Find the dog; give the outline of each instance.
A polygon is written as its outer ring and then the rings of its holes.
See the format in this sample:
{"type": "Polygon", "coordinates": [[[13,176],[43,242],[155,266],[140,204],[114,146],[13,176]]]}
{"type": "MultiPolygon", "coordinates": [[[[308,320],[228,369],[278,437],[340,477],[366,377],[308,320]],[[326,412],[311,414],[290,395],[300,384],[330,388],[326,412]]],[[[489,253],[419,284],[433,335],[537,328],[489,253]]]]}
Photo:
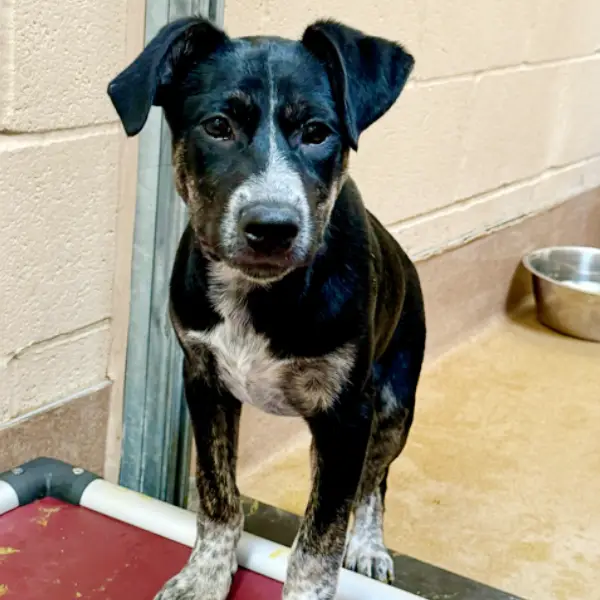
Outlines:
{"type": "Polygon", "coordinates": [[[360,135],[394,105],[412,71],[414,59],[402,45],[364,33],[333,20],[318,20],[307,27],[299,41],[270,37],[233,38],[204,18],[193,16],[166,24],[135,60],[109,83],[108,93],[128,137],[142,130],[152,105],[162,107],[171,135],[175,187],[189,209],[189,223],[180,241],[170,281],[170,318],[184,354],[184,384],[197,450],[197,485],[199,496],[196,543],[186,566],[159,590],[156,600],[225,600],[237,568],[236,549],[244,524],[236,478],[238,427],[242,404],[249,403],[269,413],[302,417],[311,431],[312,492],[290,555],[283,595],[284,600],[327,600],[334,598],[342,566],[387,583],[393,579],[393,563],[383,540],[383,517],[389,467],[404,448],[412,422],[425,345],[426,327],[421,285],[414,264],[376,217],[367,210],[348,171],[349,152],[357,150],[360,135]]]}

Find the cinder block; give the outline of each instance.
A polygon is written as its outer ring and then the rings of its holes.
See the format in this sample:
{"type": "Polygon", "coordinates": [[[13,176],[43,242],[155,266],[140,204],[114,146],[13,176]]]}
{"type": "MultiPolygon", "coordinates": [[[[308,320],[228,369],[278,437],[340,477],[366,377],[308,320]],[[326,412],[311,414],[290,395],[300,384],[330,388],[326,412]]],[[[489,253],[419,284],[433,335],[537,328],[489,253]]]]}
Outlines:
{"type": "Polygon", "coordinates": [[[533,211],[531,199],[534,187],[532,183],[486,195],[470,203],[453,205],[426,216],[402,224],[391,229],[394,235],[413,259],[420,260],[440,253],[450,248],[456,247],[502,227],[533,211]]]}
{"type": "Polygon", "coordinates": [[[481,196],[470,201],[451,205],[424,217],[415,218],[390,229],[394,235],[414,259],[421,260],[449,249],[460,246],[493,231],[503,228],[531,215],[545,211],[598,186],[600,182],[600,158],[580,164],[548,172],[540,177],[481,196]]]}
{"type": "Polygon", "coordinates": [[[530,203],[533,210],[539,211],[550,207],[600,186],[600,157],[558,169],[549,171],[542,176],[536,183],[530,203]]]}
{"type": "Polygon", "coordinates": [[[370,34],[389,38],[404,44],[416,57],[418,71],[420,60],[419,34],[424,14],[424,3],[419,0],[403,0],[400,7],[397,0],[377,0],[370,2],[350,2],[346,0],[306,0],[295,2],[288,2],[280,0],[259,0],[250,7],[247,0],[227,0],[225,4],[225,27],[228,33],[233,36],[263,34],[278,35],[298,39],[307,25],[319,18],[334,18],[348,25],[362,30],[370,34]],[[249,9],[257,18],[248,18],[249,9]]]}
{"type": "Polygon", "coordinates": [[[527,45],[535,12],[535,4],[529,0],[463,0],[459,2],[451,2],[447,0],[436,0],[426,3],[427,8],[424,19],[421,46],[420,69],[417,76],[428,78],[481,71],[498,67],[519,64],[525,60],[527,45]]]}
{"type": "Polygon", "coordinates": [[[477,83],[470,121],[464,140],[464,147],[456,150],[464,155],[456,199],[468,198],[510,183],[541,174],[549,164],[551,142],[556,124],[557,115],[558,67],[546,66],[507,72],[490,73],[481,77],[477,83]]]}
{"type": "Polygon", "coordinates": [[[527,57],[530,62],[537,62],[590,54],[600,49],[600,2],[596,0],[535,0],[536,10],[535,17],[531,24],[531,32],[527,57]]]}
{"type": "Polygon", "coordinates": [[[0,124],[2,121],[2,116],[7,107],[10,106],[13,93],[12,86],[13,56],[14,48],[10,41],[11,34],[14,29],[13,22],[13,9],[12,5],[15,0],[4,0],[0,5],[0,124]]]}
{"type": "Polygon", "coordinates": [[[61,399],[90,386],[100,383],[106,379],[106,370],[110,341],[110,328],[108,324],[96,330],[79,336],[69,337],[56,343],[45,344],[26,350],[18,357],[10,361],[6,367],[0,370],[0,403],[10,405],[10,417],[13,418],[32,410],[61,399]]]}
{"type": "MultiPolygon", "coordinates": [[[[0,425],[4,423],[10,419],[11,409],[8,394],[2,392],[3,386],[3,377],[0,381],[0,425]]],[[[0,365],[0,375],[4,376],[3,375],[4,366],[0,365]]]]}
{"type": "Polygon", "coordinates": [[[584,163],[584,187],[589,190],[600,186],[600,157],[592,159],[588,162],[584,163]]]}
{"type": "Polygon", "coordinates": [[[555,125],[555,131],[551,162],[553,166],[564,165],[584,159],[600,153],[600,56],[581,61],[566,63],[560,68],[559,89],[558,95],[559,109],[555,125]]]}
{"type": "Polygon", "coordinates": [[[350,171],[357,181],[366,203],[384,223],[388,224],[428,212],[453,202],[461,162],[462,138],[471,110],[471,101],[474,85],[473,80],[465,80],[432,84],[422,84],[408,88],[391,111],[364,134],[359,143],[358,155],[351,157],[350,171]]]}
{"type": "Polygon", "coordinates": [[[39,341],[53,337],[108,317],[111,313],[111,294],[115,252],[115,227],[118,192],[118,162],[120,137],[115,126],[109,126],[104,133],[0,137],[0,255],[2,262],[0,273],[0,314],[1,320],[0,357],[39,341]]]}
{"type": "Polygon", "coordinates": [[[21,131],[49,130],[115,121],[115,114],[106,95],[107,84],[123,65],[125,50],[126,3],[121,0],[63,0],[59,2],[41,2],[34,0],[14,1],[2,4],[0,24],[0,53],[4,82],[12,92],[0,106],[0,130],[21,131]]]}

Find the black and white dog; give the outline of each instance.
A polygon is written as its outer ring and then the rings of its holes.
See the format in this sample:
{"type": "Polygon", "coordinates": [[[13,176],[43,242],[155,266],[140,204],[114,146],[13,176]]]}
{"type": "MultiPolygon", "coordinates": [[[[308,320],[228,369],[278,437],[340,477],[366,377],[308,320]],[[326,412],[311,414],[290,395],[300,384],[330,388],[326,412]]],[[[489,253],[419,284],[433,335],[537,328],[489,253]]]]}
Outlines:
{"type": "Polygon", "coordinates": [[[181,240],[171,279],[171,320],[185,355],[185,389],[197,445],[198,535],[189,563],[157,593],[161,600],[225,600],[236,568],[235,548],[244,525],[236,479],[238,427],[242,403],[250,403],[270,413],[302,417],[312,432],[312,493],[290,557],[284,600],[322,600],[334,598],[341,565],[382,581],[393,578],[393,564],[383,542],[384,499],[389,466],[404,447],[411,425],[425,345],[425,318],[420,283],[414,266],[384,227],[366,210],[355,183],[347,176],[348,151],[357,149],[359,135],[395,103],[412,69],[413,59],[401,46],[331,21],[319,21],[307,27],[300,42],[271,37],[231,38],[203,18],[189,17],[166,25],[132,64],[110,83],[108,92],[129,137],[142,130],[152,105],[162,106],[172,133],[176,189],[189,207],[190,222],[181,240]]]}

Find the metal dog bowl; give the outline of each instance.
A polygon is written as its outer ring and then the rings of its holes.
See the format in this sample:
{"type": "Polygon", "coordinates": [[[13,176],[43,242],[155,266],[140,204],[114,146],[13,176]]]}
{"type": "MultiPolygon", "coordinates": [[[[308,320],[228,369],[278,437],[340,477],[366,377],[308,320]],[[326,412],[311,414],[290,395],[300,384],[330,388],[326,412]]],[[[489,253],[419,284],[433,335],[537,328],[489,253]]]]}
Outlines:
{"type": "Polygon", "coordinates": [[[536,301],[538,318],[541,323],[559,332],[581,339],[600,342],[600,249],[588,247],[551,247],[532,252],[523,258],[523,264],[532,276],[533,288],[536,301]]]}

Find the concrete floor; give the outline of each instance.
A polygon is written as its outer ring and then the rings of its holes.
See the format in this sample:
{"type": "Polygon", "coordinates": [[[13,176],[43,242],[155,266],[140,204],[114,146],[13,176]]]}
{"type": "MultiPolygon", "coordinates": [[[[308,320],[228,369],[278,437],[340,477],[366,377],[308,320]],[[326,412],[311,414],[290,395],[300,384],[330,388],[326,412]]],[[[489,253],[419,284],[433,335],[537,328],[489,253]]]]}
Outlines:
{"type": "MultiPolygon", "coordinates": [[[[507,317],[426,368],[420,389],[417,415],[408,446],[391,471],[386,523],[387,545],[398,551],[531,600],[592,600],[600,596],[600,345],[574,340],[549,331],[537,324],[532,309],[525,307],[517,316],[507,317]]],[[[260,466],[240,481],[241,492],[264,502],[301,514],[308,494],[308,441],[303,442],[260,466]]]]}

